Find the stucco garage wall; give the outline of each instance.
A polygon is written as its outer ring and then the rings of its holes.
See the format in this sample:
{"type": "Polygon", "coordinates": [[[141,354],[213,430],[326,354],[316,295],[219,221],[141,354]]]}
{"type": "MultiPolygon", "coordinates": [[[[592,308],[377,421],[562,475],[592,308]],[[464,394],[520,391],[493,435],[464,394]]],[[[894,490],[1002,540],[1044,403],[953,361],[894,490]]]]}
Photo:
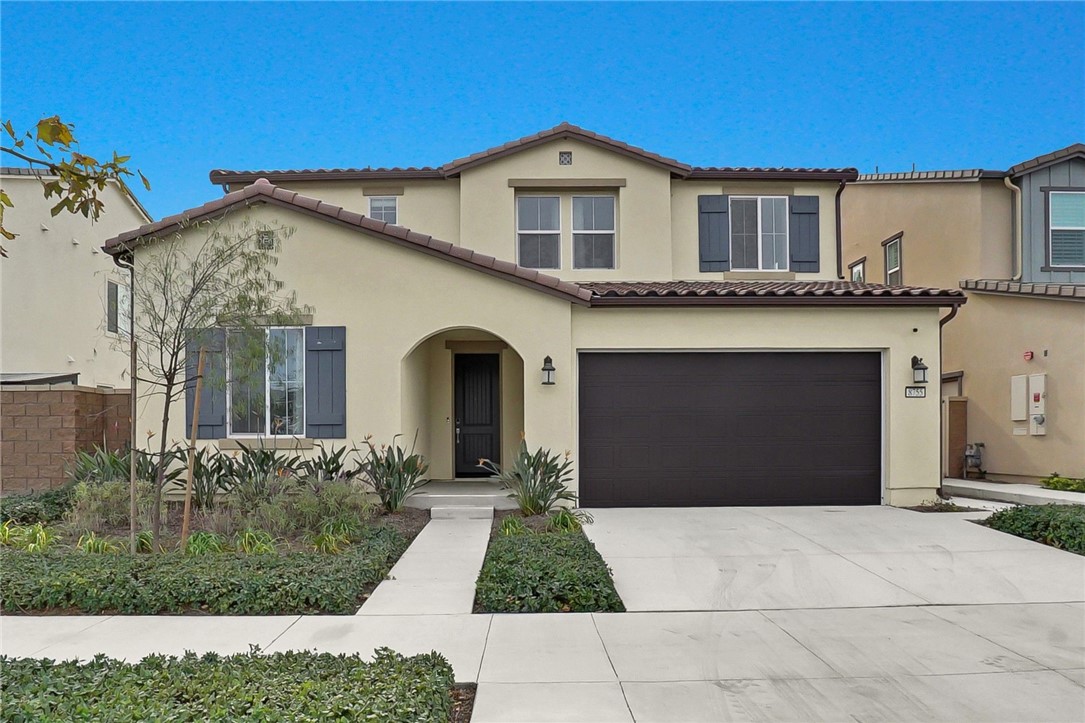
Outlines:
{"type": "MultiPolygon", "coordinates": [[[[383,443],[398,433],[414,433],[403,425],[402,381],[405,358],[418,343],[442,331],[464,327],[485,330],[506,341],[523,359],[526,370],[541,367],[543,356],[552,355],[555,364],[566,371],[571,367],[569,302],[411,249],[287,209],[262,204],[229,214],[230,223],[239,224],[246,216],[262,223],[295,227],[295,233],[284,242],[275,274],[298,296],[299,303],[312,305],[314,326],[345,325],[347,358],[347,441],[360,443],[367,433],[383,443]]],[[[524,421],[532,443],[563,450],[571,445],[572,410],[568,387],[548,387],[533,382],[524,385],[524,421]]],[[[139,439],[146,440],[146,431],[158,431],[161,406],[156,399],[141,404],[138,420],[139,439]]],[[[173,406],[168,438],[179,441],[185,438],[183,402],[173,406]]],[[[408,391],[407,408],[413,416],[423,413],[424,396],[433,388],[408,391]]],[[[156,253],[154,244],[137,254],[156,253]]],[[[337,447],[345,440],[330,440],[337,447]]]]}
{"type": "Polygon", "coordinates": [[[573,345],[576,350],[787,350],[821,351],[838,350],[881,350],[886,371],[884,402],[886,503],[906,506],[934,498],[940,479],[939,446],[939,396],[937,383],[931,384],[926,399],[904,399],[904,389],[912,380],[911,357],[918,354],[930,368],[930,379],[938,380],[938,310],[933,308],[895,309],[847,309],[825,310],[796,308],[766,309],[729,308],[687,309],[630,309],[576,308],[573,312],[573,345]]]}

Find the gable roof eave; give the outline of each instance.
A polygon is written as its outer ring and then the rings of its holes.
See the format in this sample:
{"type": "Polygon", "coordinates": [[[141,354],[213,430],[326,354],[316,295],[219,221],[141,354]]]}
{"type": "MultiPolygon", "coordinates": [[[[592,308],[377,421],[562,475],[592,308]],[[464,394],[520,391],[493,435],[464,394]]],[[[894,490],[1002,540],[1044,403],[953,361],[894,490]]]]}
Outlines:
{"type": "Polygon", "coordinates": [[[1058,150],[1038,156],[1015,165],[1006,172],[1008,176],[1014,177],[1030,173],[1073,158],[1085,158],[1085,143],[1079,142],[1058,150]]]}

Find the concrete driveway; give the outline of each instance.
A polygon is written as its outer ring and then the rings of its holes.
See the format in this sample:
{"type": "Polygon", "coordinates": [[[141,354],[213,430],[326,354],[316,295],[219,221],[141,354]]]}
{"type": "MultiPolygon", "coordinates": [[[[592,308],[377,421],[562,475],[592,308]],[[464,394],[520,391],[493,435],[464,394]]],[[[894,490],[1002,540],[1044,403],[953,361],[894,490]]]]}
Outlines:
{"type": "Polygon", "coordinates": [[[792,507],[788,508],[688,508],[591,510],[596,522],[584,528],[614,573],[616,588],[630,611],[725,611],[1017,603],[1082,602],[1085,598],[1085,558],[979,526],[956,513],[921,513],[889,507],[792,507]]]}

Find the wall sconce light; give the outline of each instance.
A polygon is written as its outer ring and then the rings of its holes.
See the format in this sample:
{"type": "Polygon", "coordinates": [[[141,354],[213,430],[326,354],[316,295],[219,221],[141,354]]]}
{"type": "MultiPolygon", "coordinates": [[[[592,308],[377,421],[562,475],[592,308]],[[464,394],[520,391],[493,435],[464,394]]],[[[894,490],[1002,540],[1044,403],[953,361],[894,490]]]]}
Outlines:
{"type": "Polygon", "coordinates": [[[545,356],[542,368],[542,385],[555,385],[555,374],[556,370],[552,362],[552,358],[549,356],[545,356]]]}
{"type": "Polygon", "coordinates": [[[912,360],[913,382],[916,384],[926,384],[928,381],[928,367],[924,364],[922,359],[913,355],[912,360]]]}

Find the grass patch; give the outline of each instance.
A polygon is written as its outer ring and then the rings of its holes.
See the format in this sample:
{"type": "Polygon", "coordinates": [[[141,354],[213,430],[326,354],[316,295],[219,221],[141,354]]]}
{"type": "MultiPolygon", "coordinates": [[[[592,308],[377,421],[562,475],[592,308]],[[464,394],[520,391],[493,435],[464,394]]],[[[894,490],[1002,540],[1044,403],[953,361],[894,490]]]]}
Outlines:
{"type": "Polygon", "coordinates": [[[499,535],[491,539],[476,586],[476,611],[481,612],[505,613],[510,612],[622,612],[625,608],[616,591],[608,568],[592,543],[580,532],[531,532],[523,534],[499,535]]]}
{"type": "Polygon", "coordinates": [[[379,649],[371,663],[356,656],[292,652],[263,655],[256,652],[228,656],[187,654],[183,657],[151,656],[132,664],[100,656],[87,663],[0,657],[4,674],[0,681],[0,696],[4,701],[4,720],[58,723],[65,721],[321,721],[356,720],[438,722],[453,717],[453,671],[446,659],[436,653],[406,657],[387,649],[379,649]]]}
{"type": "Polygon", "coordinates": [[[356,611],[365,597],[386,575],[408,544],[403,534],[389,526],[371,526],[361,529],[358,541],[335,556],[313,552],[248,555],[241,554],[187,555],[176,552],[150,555],[96,554],[54,549],[34,553],[0,548],[0,606],[6,612],[62,612],[140,614],[172,614],[200,612],[223,615],[267,615],[313,613],[350,614],[356,611]]]}
{"type": "Polygon", "coordinates": [[[1014,507],[995,512],[982,523],[994,529],[1085,556],[1085,506],[1073,505],[1029,505],[1014,507]]]}

